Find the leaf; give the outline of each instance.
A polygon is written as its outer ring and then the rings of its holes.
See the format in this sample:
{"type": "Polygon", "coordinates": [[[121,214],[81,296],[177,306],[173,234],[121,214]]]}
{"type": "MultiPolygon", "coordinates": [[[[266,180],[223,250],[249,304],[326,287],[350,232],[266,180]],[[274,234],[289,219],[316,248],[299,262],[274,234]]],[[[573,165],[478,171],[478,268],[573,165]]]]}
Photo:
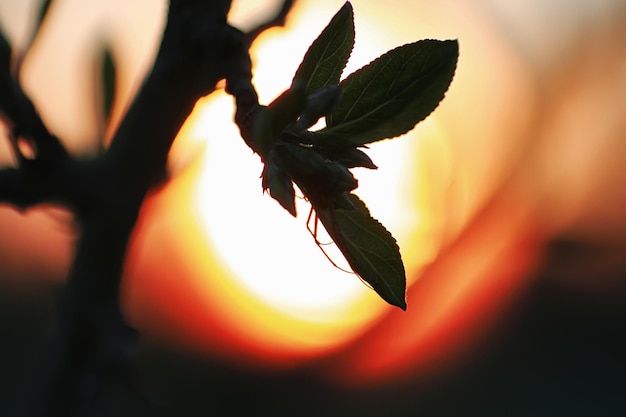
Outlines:
{"type": "Polygon", "coordinates": [[[406,291],[406,280],[404,268],[397,242],[384,226],[371,216],[365,204],[353,193],[347,196],[354,207],[354,210],[315,210],[320,220],[329,234],[344,256],[355,273],[373,288],[383,300],[406,311],[405,295],[406,291]]]}
{"type": "Polygon", "coordinates": [[[103,120],[108,121],[111,113],[116,91],[116,73],[114,61],[110,49],[105,47],[103,54],[101,71],[103,94],[102,102],[103,116],[103,120]]]}
{"type": "Polygon", "coordinates": [[[292,182],[286,173],[278,168],[272,160],[271,153],[270,154],[270,160],[264,167],[262,175],[262,186],[264,190],[269,190],[270,196],[278,202],[286,210],[294,217],[297,216],[295,204],[295,190],[292,182]]]}
{"type": "Polygon", "coordinates": [[[50,7],[54,0],[43,0],[40,5],[39,12],[37,19],[35,23],[34,30],[32,35],[32,39],[35,39],[50,9],[50,7]]]}
{"type": "Polygon", "coordinates": [[[317,151],[322,155],[328,159],[339,163],[347,168],[362,167],[370,169],[377,169],[377,166],[373,162],[369,156],[362,151],[353,147],[341,148],[327,147],[329,148],[317,147],[317,151]]]}
{"type": "Polygon", "coordinates": [[[354,26],[353,9],[350,2],[346,2],[306,52],[302,62],[297,70],[292,83],[292,87],[303,85],[307,96],[325,86],[338,84],[354,45],[354,26]]]}
{"type": "Polygon", "coordinates": [[[307,99],[303,89],[297,87],[285,90],[285,91],[267,106],[272,123],[271,133],[275,136],[281,133],[286,127],[295,122],[299,114],[304,110],[307,99]]]}
{"type": "Polygon", "coordinates": [[[306,103],[306,99],[304,92],[301,88],[290,88],[285,91],[267,106],[259,106],[254,119],[253,125],[254,151],[258,153],[264,161],[268,159],[268,155],[273,143],[279,135],[286,127],[295,122],[306,103]]]}
{"type": "Polygon", "coordinates": [[[6,37],[4,33],[0,27],[0,70],[8,73],[10,70],[12,51],[11,46],[6,37]]]}
{"type": "Polygon", "coordinates": [[[422,40],[395,48],[349,76],[339,84],[344,90],[343,98],[337,107],[326,119],[327,127],[320,131],[320,135],[328,135],[336,140],[347,141],[354,146],[363,145],[383,139],[395,137],[406,133],[432,112],[443,98],[452,80],[456,67],[458,55],[458,42],[454,40],[441,41],[435,40],[422,40]]]}
{"type": "Polygon", "coordinates": [[[319,89],[307,97],[305,106],[297,121],[292,129],[293,132],[300,133],[311,127],[321,118],[331,113],[340,101],[342,94],[341,89],[336,85],[328,85],[319,89]]]}
{"type": "Polygon", "coordinates": [[[316,209],[327,209],[336,195],[356,189],[358,184],[351,172],[343,165],[326,159],[312,148],[307,146],[283,142],[274,145],[271,152],[272,160],[279,169],[287,173],[298,186],[309,201],[316,205],[316,209]]]}

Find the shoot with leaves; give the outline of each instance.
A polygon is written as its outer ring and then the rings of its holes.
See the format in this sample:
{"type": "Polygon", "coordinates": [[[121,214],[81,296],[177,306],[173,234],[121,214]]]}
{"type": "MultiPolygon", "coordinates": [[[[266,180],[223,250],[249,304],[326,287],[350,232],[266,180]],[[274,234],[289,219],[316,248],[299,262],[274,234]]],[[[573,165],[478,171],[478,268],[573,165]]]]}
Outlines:
{"type": "Polygon", "coordinates": [[[458,43],[454,41],[422,40],[393,49],[342,80],[341,76],[354,46],[353,6],[347,2],[308,49],[290,87],[271,103],[255,110],[251,139],[246,141],[263,160],[262,187],[289,213],[296,217],[295,185],[310,203],[315,213],[314,221],[320,221],[355,273],[388,303],[406,309],[406,280],[404,267],[396,240],[369,212],[365,204],[353,192],[359,184],[349,169],[356,167],[376,169],[375,163],[362,151],[370,143],[403,135],[431,113],[443,98],[453,78],[458,58],[458,43]],[[308,130],[324,117],[327,125],[318,131],[308,130]]]}

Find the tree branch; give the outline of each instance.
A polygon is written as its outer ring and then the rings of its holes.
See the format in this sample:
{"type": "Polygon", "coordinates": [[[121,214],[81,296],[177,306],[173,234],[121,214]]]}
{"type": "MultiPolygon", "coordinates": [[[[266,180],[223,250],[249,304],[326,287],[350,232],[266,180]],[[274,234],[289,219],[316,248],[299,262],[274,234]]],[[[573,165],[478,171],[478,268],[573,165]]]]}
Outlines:
{"type": "Polygon", "coordinates": [[[11,168],[0,171],[0,201],[6,202],[23,209],[47,201],[55,202],[79,209],[84,202],[94,200],[89,187],[84,186],[88,182],[84,175],[78,175],[80,166],[68,153],[58,138],[51,134],[43,122],[31,101],[22,89],[17,80],[12,77],[7,66],[0,70],[0,115],[7,123],[10,129],[9,138],[18,163],[17,168],[11,168]],[[32,155],[25,155],[18,144],[22,140],[27,142],[32,150],[32,155]]]}
{"type": "Polygon", "coordinates": [[[257,27],[251,30],[247,34],[249,44],[253,43],[256,38],[262,33],[267,30],[273,27],[281,27],[285,25],[286,19],[292,8],[296,0],[283,0],[281,7],[276,15],[271,19],[258,25],[257,27]]]}
{"type": "MultiPolygon", "coordinates": [[[[119,292],[127,246],[144,198],[149,189],[162,180],[171,144],[199,98],[212,92],[220,80],[227,79],[227,90],[235,96],[237,104],[236,120],[247,143],[255,147],[245,129],[247,117],[258,107],[258,98],[252,83],[251,63],[248,50],[251,40],[264,29],[278,24],[270,22],[256,29],[256,35],[244,34],[225,23],[231,0],[171,0],[167,23],[153,68],[121,123],[108,150],[95,161],[75,162],[55,137],[48,132],[31,103],[16,83],[3,78],[0,87],[0,107],[14,124],[16,134],[31,139],[37,148],[36,158],[29,162],[25,157],[18,168],[0,171],[0,199],[23,207],[48,199],[58,199],[77,208],[81,229],[74,260],[67,282],[55,336],[46,358],[46,365],[33,388],[41,400],[30,403],[32,416],[95,416],[107,372],[114,363],[124,376],[129,364],[135,333],[125,322],[119,304],[119,292]]],[[[275,21],[281,23],[294,1],[286,1],[275,21]]]]}
{"type": "Polygon", "coordinates": [[[37,159],[49,164],[53,164],[64,163],[71,159],[60,141],[53,135],[48,130],[40,117],[31,101],[21,88],[19,84],[10,74],[8,71],[0,71],[0,109],[8,120],[12,126],[12,134],[17,137],[23,137],[33,142],[35,146],[37,159]]]}
{"type": "Polygon", "coordinates": [[[260,107],[258,100],[258,94],[252,82],[252,67],[248,49],[252,42],[264,31],[273,27],[280,26],[284,26],[286,19],[296,0],[284,0],[280,9],[277,14],[266,22],[260,24],[245,35],[246,44],[245,53],[240,52],[236,60],[233,60],[235,65],[226,78],[226,92],[232,95],[235,99],[236,108],[235,121],[240,131],[241,136],[249,147],[254,151],[258,153],[259,150],[252,133],[252,129],[257,112],[260,107]]]}

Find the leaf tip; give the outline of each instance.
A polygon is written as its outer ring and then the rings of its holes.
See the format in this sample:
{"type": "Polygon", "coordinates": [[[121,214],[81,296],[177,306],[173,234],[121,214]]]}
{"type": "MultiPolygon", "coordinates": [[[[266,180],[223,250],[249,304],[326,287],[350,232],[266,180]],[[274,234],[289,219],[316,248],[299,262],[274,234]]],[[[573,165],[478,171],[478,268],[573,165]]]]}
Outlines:
{"type": "MultiPolygon", "coordinates": [[[[404,290],[400,296],[399,291],[396,291],[391,294],[388,294],[386,298],[384,298],[389,304],[399,308],[405,312],[407,308],[406,295],[406,286],[404,286],[404,290]]],[[[380,292],[379,295],[383,295],[380,292]]]]}
{"type": "Polygon", "coordinates": [[[447,39],[449,40],[439,41],[440,48],[439,49],[439,53],[442,60],[448,60],[455,70],[458,63],[459,49],[459,43],[457,39],[447,39]]]}
{"type": "Polygon", "coordinates": [[[458,56],[459,50],[459,44],[458,39],[447,39],[449,40],[444,40],[442,43],[447,50],[448,51],[458,56]]]}

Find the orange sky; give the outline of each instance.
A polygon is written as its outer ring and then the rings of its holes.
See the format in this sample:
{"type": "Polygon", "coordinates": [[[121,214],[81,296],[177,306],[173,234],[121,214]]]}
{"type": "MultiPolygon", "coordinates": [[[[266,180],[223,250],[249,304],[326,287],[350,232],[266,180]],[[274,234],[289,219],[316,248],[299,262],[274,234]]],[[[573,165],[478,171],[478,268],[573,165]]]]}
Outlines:
{"type": "MultiPolygon", "coordinates": [[[[360,339],[353,349],[354,357],[367,356],[391,330],[421,329],[397,345],[377,371],[399,369],[406,353],[436,341],[450,343],[449,336],[468,323],[459,320],[460,311],[479,325],[501,308],[505,299],[524,287],[523,280],[541,256],[541,241],[562,232],[604,242],[626,237],[624,172],[626,123],[620,113],[626,99],[625,6],[620,0],[570,2],[565,10],[549,2],[444,1],[432,2],[368,2],[355,0],[357,46],[349,70],[354,70],[394,46],[422,38],[459,39],[461,52],[457,74],[443,104],[407,138],[371,147],[372,156],[381,168],[373,175],[359,172],[362,194],[374,214],[398,236],[411,279],[424,278],[409,293],[411,299],[427,303],[428,294],[438,294],[440,302],[427,312],[421,304],[402,317],[379,306],[371,295],[358,295],[354,308],[368,313],[324,329],[311,323],[276,329],[259,320],[257,329],[233,326],[234,339],[225,339],[218,329],[199,334],[214,317],[194,310],[199,320],[180,330],[180,338],[222,340],[224,353],[265,357],[270,353],[251,353],[245,343],[237,345],[232,340],[277,341],[273,349],[292,349],[290,358],[307,357],[311,346],[330,348],[321,338],[344,331],[342,342],[361,333],[383,334],[382,339],[360,339]],[[389,320],[389,327],[364,326],[364,318],[389,320]]],[[[98,42],[110,41],[120,69],[119,92],[115,115],[122,115],[126,101],[151,63],[164,15],[164,1],[112,1],[58,0],[42,37],[26,61],[22,81],[49,125],[75,153],[90,153],[96,147],[95,100],[92,95],[98,42]]],[[[251,190],[241,194],[260,196],[258,161],[237,138],[230,117],[229,97],[206,99],[173,148],[172,163],[182,174],[165,192],[183,199],[190,205],[180,209],[164,196],[152,198],[147,207],[153,219],[141,232],[183,243],[181,232],[194,214],[204,219],[196,228],[208,234],[193,235],[219,247],[212,254],[222,277],[240,272],[224,251],[228,244],[219,234],[219,224],[261,224],[268,221],[262,205],[287,217],[270,199],[241,214],[229,207],[232,217],[222,214],[207,220],[200,197],[206,194],[215,201],[228,201],[230,189],[251,190]],[[245,159],[246,175],[227,183],[207,182],[201,191],[188,177],[206,162],[207,178],[215,180],[219,160],[230,154],[245,159]]],[[[160,310],[164,297],[174,294],[206,302],[197,286],[214,284],[199,273],[208,273],[199,253],[168,251],[148,240],[137,239],[133,250],[138,259],[128,289],[134,310],[134,319],[149,327],[148,318],[158,316],[177,325],[184,317],[160,310]],[[191,278],[186,287],[153,270],[150,282],[140,271],[150,271],[151,249],[191,278]],[[162,286],[142,293],[138,284],[157,281],[162,286]]],[[[72,231],[65,214],[32,214],[24,218],[5,208],[0,208],[0,265],[14,280],[47,273],[61,280],[71,258],[72,231]]],[[[253,57],[257,66],[256,81],[262,101],[268,102],[287,86],[306,48],[343,1],[300,1],[287,30],[275,29],[261,39],[253,57]]],[[[23,39],[29,16],[20,12],[33,2],[11,0],[0,2],[0,20],[16,43],[23,39]]],[[[235,2],[233,20],[243,26],[257,14],[241,2],[235,2]]],[[[232,294],[233,288],[245,288],[247,298],[257,291],[243,280],[219,294],[232,294]]],[[[288,229],[311,242],[302,223],[294,223],[288,229]]],[[[213,301],[212,308],[232,316],[229,305],[213,301]]],[[[268,233],[238,226],[255,239],[268,233]]],[[[284,235],[267,247],[298,239],[284,235]]],[[[256,268],[269,277],[271,264],[256,268]]],[[[346,368],[357,369],[356,360],[344,362],[346,368]]],[[[274,319],[285,311],[268,309],[274,319]]],[[[293,285],[293,298],[305,284],[293,285]]]]}

